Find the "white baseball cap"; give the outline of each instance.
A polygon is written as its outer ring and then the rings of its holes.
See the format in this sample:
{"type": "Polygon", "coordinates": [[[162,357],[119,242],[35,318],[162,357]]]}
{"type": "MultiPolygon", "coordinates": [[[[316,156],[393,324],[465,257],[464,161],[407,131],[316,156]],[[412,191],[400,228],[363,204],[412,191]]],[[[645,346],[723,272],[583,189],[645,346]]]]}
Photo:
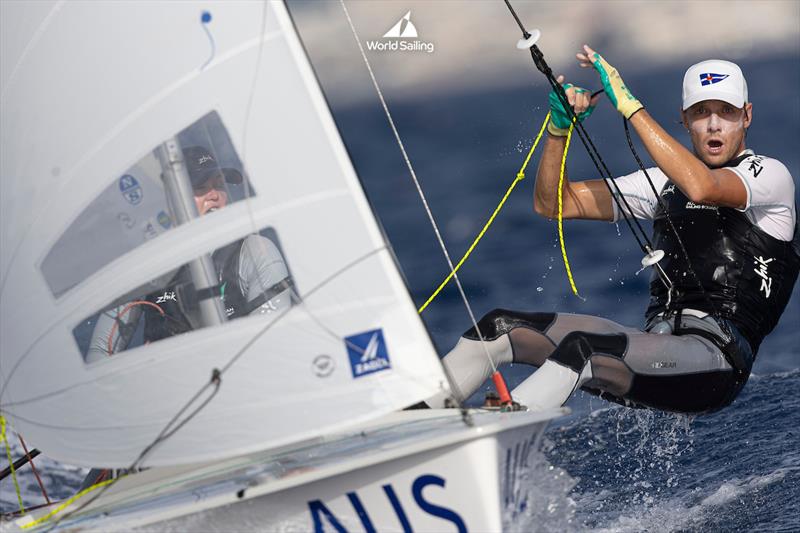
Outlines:
{"type": "Polygon", "coordinates": [[[746,81],[740,67],[734,63],[723,60],[706,60],[691,66],[685,73],[683,83],[683,102],[682,109],[685,110],[698,102],[706,100],[721,100],[741,109],[748,100],[748,93],[746,81]]]}

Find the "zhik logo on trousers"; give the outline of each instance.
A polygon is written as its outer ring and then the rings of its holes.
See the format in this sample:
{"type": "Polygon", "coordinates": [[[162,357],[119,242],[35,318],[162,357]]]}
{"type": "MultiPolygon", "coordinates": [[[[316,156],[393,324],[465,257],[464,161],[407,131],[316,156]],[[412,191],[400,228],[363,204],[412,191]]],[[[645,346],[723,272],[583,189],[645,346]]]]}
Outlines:
{"type": "Polygon", "coordinates": [[[377,329],[349,336],[344,339],[350,362],[353,377],[358,378],[368,374],[384,370],[391,368],[388,352],[383,335],[382,329],[377,329]]]}

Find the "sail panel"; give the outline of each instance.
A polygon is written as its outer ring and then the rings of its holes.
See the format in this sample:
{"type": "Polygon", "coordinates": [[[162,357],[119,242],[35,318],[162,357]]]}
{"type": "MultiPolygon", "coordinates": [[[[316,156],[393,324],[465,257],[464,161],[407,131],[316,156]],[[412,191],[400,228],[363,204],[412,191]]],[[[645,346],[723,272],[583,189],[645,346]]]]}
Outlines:
{"type": "MultiPolygon", "coordinates": [[[[375,297],[369,280],[376,264],[387,260],[385,250],[340,274],[340,282],[326,285],[302,303],[275,317],[251,316],[226,324],[226,335],[212,327],[163,340],[153,346],[136,348],[92,365],[82,380],[76,380],[67,389],[51,391],[49,396],[26,403],[30,388],[22,387],[14,395],[24,403],[7,406],[8,414],[24,413],[14,424],[46,454],[81,465],[128,466],[209,379],[213,368],[223,369],[249,342],[254,342],[223,375],[218,396],[177,434],[155,450],[145,465],[176,464],[213,459],[290,443],[324,434],[346,423],[356,423],[406,406],[410,397],[422,397],[443,386],[436,359],[414,357],[429,349],[423,332],[410,329],[401,308],[390,305],[394,300],[391,296],[375,297]],[[364,337],[380,335],[373,358],[360,362],[368,352],[364,337]],[[349,291],[360,287],[359,300],[344,306],[341,291],[349,291]],[[55,434],[59,439],[56,446],[50,443],[55,434]],[[41,427],[43,421],[58,428],[41,427]]],[[[33,365],[49,364],[44,354],[49,349],[57,351],[59,342],[55,338],[34,352],[33,365]]],[[[192,406],[198,406],[210,391],[192,406]]]]}
{"type": "MultiPolygon", "coordinates": [[[[447,387],[441,366],[368,204],[282,2],[208,4],[209,23],[195,4],[63,4],[50,18],[42,35],[22,59],[2,101],[2,276],[0,340],[0,407],[30,443],[56,459],[85,466],[127,467],[210,378],[214,369],[225,369],[218,395],[176,434],[155,448],[144,464],[162,465],[188,463],[298,442],[412,404],[447,387]],[[292,305],[273,313],[256,312],[231,320],[190,328],[91,361],[75,332],[92,317],[146,295],[145,286],[171,287],[181,266],[212,258],[220,248],[257,235],[273,242],[293,286],[292,305]],[[187,145],[186,130],[211,115],[224,129],[248,189],[239,202],[188,217],[181,225],[171,196],[147,207],[164,230],[121,244],[118,233],[103,231],[106,224],[122,224],[111,207],[111,194],[126,201],[122,178],[135,169],[148,175],[148,194],[163,195],[169,167],[157,167],[152,155],[170,142],[187,145]],[[57,82],[46,87],[36,81],[55,75],[57,82]],[[266,32],[261,36],[262,10],[266,5],[266,32]],[[138,32],[148,24],[147,39],[138,32]]],[[[221,286],[198,287],[194,278],[197,299],[222,300],[221,286]]],[[[215,158],[227,149],[214,142],[215,158]]]]}

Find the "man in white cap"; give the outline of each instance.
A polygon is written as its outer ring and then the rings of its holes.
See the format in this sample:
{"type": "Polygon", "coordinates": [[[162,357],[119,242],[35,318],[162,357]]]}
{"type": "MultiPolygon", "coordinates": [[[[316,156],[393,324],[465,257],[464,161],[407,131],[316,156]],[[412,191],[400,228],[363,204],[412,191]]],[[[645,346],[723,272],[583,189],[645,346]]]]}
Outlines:
{"type": "MultiPolygon", "coordinates": [[[[653,245],[665,253],[659,264],[668,280],[653,274],[644,330],[626,327],[602,318],[584,315],[493,310],[478,322],[481,333],[496,364],[516,362],[540,367],[511,393],[515,401],[534,409],[561,406],[578,387],[621,403],[687,413],[711,412],[730,404],[746,382],[761,341],[776,325],[789,299],[800,268],[800,238],[794,201],[794,182],[787,168],[776,159],[756,154],[745,146],[746,131],[754,117],[744,76],[737,64],[714,59],[693,65],[685,72],[681,118],[691,140],[691,151],[665,131],[630,92],[615,69],[587,45],[577,56],[581,66],[596,68],[609,101],[631,122],[657,167],[616,178],[613,195],[623,195],[634,217],[653,220],[653,245]]],[[[556,95],[551,92],[549,134],[537,174],[534,195],[535,212],[550,218],[556,217],[559,176],[570,119],[556,95]]],[[[572,182],[565,179],[563,190],[563,218],[617,221],[621,216],[608,186],[600,179],[572,182]]],[[[462,394],[471,395],[491,372],[475,328],[468,330],[444,360],[462,394]]],[[[589,117],[596,101],[586,90],[568,84],[563,87],[579,121],[589,117]]],[[[426,403],[437,407],[446,403],[446,397],[434,397],[426,403]]]]}
{"type": "MultiPolygon", "coordinates": [[[[221,296],[227,320],[254,314],[267,314],[283,312],[291,306],[292,281],[282,254],[272,241],[257,232],[217,249],[210,255],[219,284],[202,292],[194,289],[188,264],[170,274],[169,282],[158,290],[121,305],[115,305],[99,314],[85,359],[89,363],[105,359],[132,346],[133,338],[143,317],[144,321],[142,340],[145,344],[191,331],[199,326],[197,299],[221,296]]],[[[204,216],[226,207],[229,202],[227,184],[243,184],[243,176],[237,169],[221,167],[212,151],[203,146],[189,146],[182,149],[187,172],[191,183],[198,216],[204,216]]]]}

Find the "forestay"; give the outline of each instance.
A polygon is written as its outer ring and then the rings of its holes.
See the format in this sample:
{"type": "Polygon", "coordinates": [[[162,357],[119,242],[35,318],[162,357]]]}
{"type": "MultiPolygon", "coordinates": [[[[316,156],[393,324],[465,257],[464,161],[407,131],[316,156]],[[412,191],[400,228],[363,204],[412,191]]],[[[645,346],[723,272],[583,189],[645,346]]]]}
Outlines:
{"type": "Polygon", "coordinates": [[[29,443],[58,460],[86,466],[121,467],[128,466],[213,374],[243,352],[223,375],[218,395],[174,436],[157,446],[143,463],[150,466],[196,462],[285,445],[376,417],[426,398],[446,387],[445,376],[362,189],[283,3],[217,3],[29,3],[2,4],[2,156],[0,160],[1,241],[0,408],[29,443]],[[198,324],[145,345],[141,328],[127,332],[132,340],[122,349],[97,347],[95,330],[104,313],[124,328],[122,308],[149,296],[170,301],[180,267],[202,260],[248,235],[268,248],[288,283],[282,306],[270,301],[260,313],[224,318],[221,325],[198,324]],[[225,184],[229,201],[226,207],[179,224],[155,152],[170,143],[205,147],[222,166],[242,173],[244,182],[225,184]]]}

